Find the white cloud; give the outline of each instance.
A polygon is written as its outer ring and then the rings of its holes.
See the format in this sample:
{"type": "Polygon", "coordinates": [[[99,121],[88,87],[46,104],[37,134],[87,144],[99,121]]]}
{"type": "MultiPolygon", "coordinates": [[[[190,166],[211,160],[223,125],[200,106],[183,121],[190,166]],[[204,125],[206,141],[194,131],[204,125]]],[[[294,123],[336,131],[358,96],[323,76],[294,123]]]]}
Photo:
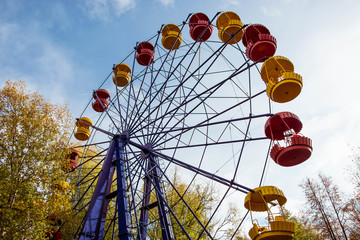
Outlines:
{"type": "Polygon", "coordinates": [[[240,1],[238,0],[222,0],[221,4],[221,8],[227,11],[230,9],[231,9],[235,6],[239,6],[240,5],[240,1]]]}
{"type": "MultiPolygon", "coordinates": [[[[115,14],[119,16],[120,15],[125,12],[133,8],[135,8],[136,5],[135,0],[113,0],[111,1],[116,11],[115,14]]],[[[172,0],[167,0],[170,1],[174,1],[172,0]]]]}
{"type": "Polygon", "coordinates": [[[0,26],[0,42],[2,43],[0,47],[0,53],[3,57],[5,49],[7,48],[4,48],[5,44],[4,44],[10,37],[13,33],[13,32],[18,26],[16,24],[10,23],[2,23],[0,26]]]}
{"type": "Polygon", "coordinates": [[[85,2],[83,10],[89,14],[90,18],[95,19],[99,19],[104,21],[108,21],[111,15],[116,14],[114,15],[119,16],[125,12],[135,7],[137,5],[136,4],[135,0],[85,0],[85,2]]]}
{"type": "Polygon", "coordinates": [[[80,74],[72,60],[72,55],[70,50],[59,46],[55,43],[43,32],[44,28],[36,22],[29,22],[26,26],[15,24],[9,24],[3,23],[0,28],[0,33],[2,45],[0,48],[0,62],[1,66],[0,79],[5,81],[10,78],[15,81],[24,80],[31,91],[39,91],[40,94],[54,103],[64,103],[69,97],[67,87],[72,85],[80,74]]]}
{"type": "Polygon", "coordinates": [[[159,1],[162,5],[166,6],[170,6],[168,5],[173,6],[174,6],[175,0],[156,0],[159,1]]]}
{"type": "Polygon", "coordinates": [[[95,19],[107,20],[110,14],[108,2],[107,0],[85,0],[85,6],[84,4],[85,10],[88,14],[89,14],[90,18],[95,19]]]}
{"type": "Polygon", "coordinates": [[[226,3],[230,5],[240,5],[240,2],[237,0],[226,0],[226,3]]]}
{"type": "Polygon", "coordinates": [[[265,6],[262,7],[262,12],[263,12],[265,16],[271,16],[269,17],[277,16],[281,16],[282,14],[281,10],[273,7],[271,8],[269,8],[265,6]]]}
{"type": "Polygon", "coordinates": [[[66,10],[66,7],[60,2],[53,2],[54,5],[50,10],[48,14],[49,14],[49,21],[48,23],[51,27],[62,30],[66,30],[67,28],[71,27],[71,17],[66,10]]]}

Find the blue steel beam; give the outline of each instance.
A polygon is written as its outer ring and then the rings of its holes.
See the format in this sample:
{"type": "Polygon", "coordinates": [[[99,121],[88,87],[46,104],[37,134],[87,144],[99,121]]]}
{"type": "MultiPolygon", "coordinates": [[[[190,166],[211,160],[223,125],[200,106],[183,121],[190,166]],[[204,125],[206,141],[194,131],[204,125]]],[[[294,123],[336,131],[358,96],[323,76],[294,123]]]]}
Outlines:
{"type": "Polygon", "coordinates": [[[93,194],[90,203],[87,213],[86,213],[82,228],[79,235],[79,240],[103,239],[104,228],[106,217],[107,207],[110,200],[105,197],[110,193],[113,176],[115,168],[112,164],[113,159],[114,155],[115,143],[113,140],[110,145],[109,150],[106,156],[93,194]]]}
{"type": "MultiPolygon", "coordinates": [[[[151,186],[151,181],[149,177],[145,176],[144,179],[144,189],[143,200],[140,215],[140,222],[139,220],[140,228],[140,233],[137,239],[146,240],[147,227],[148,221],[148,213],[149,215],[148,207],[150,202],[151,186]]],[[[149,164],[147,169],[151,168],[150,167],[149,164]]],[[[147,163],[150,164],[150,162],[147,163]]]]}
{"type": "Polygon", "coordinates": [[[158,168],[157,157],[151,154],[150,153],[149,160],[152,171],[152,175],[154,182],[156,193],[158,205],[159,218],[161,226],[162,234],[162,239],[165,240],[169,240],[174,239],[171,225],[166,205],[161,183],[160,180],[160,176],[158,168]]]}
{"type": "Polygon", "coordinates": [[[117,190],[118,222],[119,232],[118,239],[123,240],[130,240],[131,234],[129,227],[130,218],[127,199],[126,189],[125,162],[122,149],[123,147],[123,143],[121,138],[119,142],[119,137],[115,137],[114,140],[116,144],[116,156],[117,178],[117,190]]]}

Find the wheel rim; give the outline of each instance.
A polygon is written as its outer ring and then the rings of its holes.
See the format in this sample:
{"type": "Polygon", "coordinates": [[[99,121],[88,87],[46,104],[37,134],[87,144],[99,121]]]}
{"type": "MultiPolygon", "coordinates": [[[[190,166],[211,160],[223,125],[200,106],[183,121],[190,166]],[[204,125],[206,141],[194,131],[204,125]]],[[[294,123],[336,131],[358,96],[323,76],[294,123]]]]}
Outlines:
{"type": "MultiPolygon", "coordinates": [[[[190,188],[200,182],[212,181],[216,189],[220,192],[219,203],[208,212],[206,221],[194,218],[196,229],[189,229],[180,221],[182,216],[177,216],[176,210],[172,210],[167,194],[163,192],[163,199],[172,222],[183,232],[185,238],[214,237],[209,226],[216,220],[223,216],[224,205],[236,195],[243,197],[250,189],[242,186],[250,184],[243,175],[252,176],[256,181],[255,186],[261,185],[270,148],[262,130],[267,117],[272,115],[257,65],[246,59],[244,51],[238,44],[230,45],[223,42],[219,39],[206,42],[195,42],[188,36],[183,36],[182,43],[177,50],[169,51],[162,47],[159,33],[149,40],[154,44],[155,59],[153,63],[144,67],[136,63],[136,51],[123,60],[131,64],[131,82],[123,88],[113,87],[111,102],[106,112],[102,113],[94,125],[91,137],[82,150],[83,154],[91,151],[96,147],[99,154],[91,170],[86,169],[86,158],[78,165],[79,174],[75,178],[79,182],[75,208],[79,213],[84,215],[89,199],[84,199],[84,191],[93,191],[99,171],[94,166],[101,166],[114,135],[121,135],[126,138],[122,149],[125,178],[128,191],[127,196],[131,217],[128,230],[134,236],[140,236],[142,231],[140,221],[141,209],[144,204],[144,177],[151,177],[148,168],[151,157],[157,157],[153,164],[158,168],[158,176],[165,185],[176,192],[184,205],[188,204],[181,198],[187,194],[186,190],[182,193],[173,188],[172,176],[176,167],[190,188]],[[249,159],[252,157],[261,156],[261,159],[249,159]],[[253,169],[254,173],[249,173],[249,169],[253,169]]],[[[118,220],[115,198],[109,202],[109,216],[104,228],[104,236],[109,237],[116,236],[118,220]]],[[[156,224],[148,222],[148,235],[150,231],[156,224]]],[[[194,211],[187,206],[189,216],[194,211]]],[[[81,233],[81,228],[77,228],[76,234],[81,233]]],[[[105,86],[113,81],[107,80],[105,86]]],[[[186,32],[180,25],[182,33],[186,32]]],[[[243,220],[248,215],[244,213],[243,220]]]]}

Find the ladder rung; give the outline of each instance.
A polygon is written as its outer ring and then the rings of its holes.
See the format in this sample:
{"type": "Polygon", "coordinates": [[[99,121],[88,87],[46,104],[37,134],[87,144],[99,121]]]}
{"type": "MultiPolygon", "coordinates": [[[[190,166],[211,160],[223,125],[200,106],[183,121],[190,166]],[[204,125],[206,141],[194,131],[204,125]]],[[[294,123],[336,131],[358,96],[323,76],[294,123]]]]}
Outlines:
{"type": "Polygon", "coordinates": [[[147,209],[145,210],[149,210],[157,206],[158,206],[158,202],[156,201],[144,207],[140,208],[140,210],[147,209]]]}
{"type": "Polygon", "coordinates": [[[111,199],[116,197],[117,195],[117,190],[113,192],[112,192],[107,195],[106,196],[107,199],[111,199]]]}

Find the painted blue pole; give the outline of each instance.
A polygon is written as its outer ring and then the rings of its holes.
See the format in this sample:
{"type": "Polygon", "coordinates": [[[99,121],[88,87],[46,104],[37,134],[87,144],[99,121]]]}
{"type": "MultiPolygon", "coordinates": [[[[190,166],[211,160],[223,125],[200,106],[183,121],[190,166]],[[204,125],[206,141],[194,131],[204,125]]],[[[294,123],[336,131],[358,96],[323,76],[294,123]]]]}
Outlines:
{"type": "MultiPolygon", "coordinates": [[[[146,240],[147,231],[148,217],[149,211],[148,207],[150,202],[151,190],[151,179],[147,176],[145,176],[144,179],[144,189],[143,200],[140,215],[140,222],[139,220],[140,228],[140,233],[137,239],[146,240]]],[[[150,162],[148,162],[147,171],[150,169],[150,162]]]]}
{"type": "Polygon", "coordinates": [[[174,239],[170,220],[169,216],[166,202],[165,197],[163,193],[163,188],[161,182],[161,177],[159,173],[158,165],[156,157],[148,153],[142,152],[142,156],[147,159],[147,165],[145,170],[146,172],[144,178],[144,187],[143,200],[140,215],[140,231],[137,240],[146,240],[147,232],[148,219],[149,209],[155,207],[155,204],[158,208],[159,219],[162,235],[162,240],[170,240],[174,239]],[[150,204],[151,188],[152,184],[154,186],[155,194],[157,198],[156,202],[150,204]]]}
{"type": "Polygon", "coordinates": [[[165,240],[169,240],[174,239],[171,224],[166,206],[165,199],[165,195],[164,197],[162,186],[160,181],[160,177],[158,167],[157,158],[153,155],[150,154],[149,157],[150,164],[150,169],[152,169],[152,175],[157,198],[158,206],[159,217],[161,226],[162,234],[162,239],[165,240]]]}
{"type": "Polygon", "coordinates": [[[108,152],[106,156],[93,194],[90,202],[88,210],[85,217],[81,231],[79,235],[79,240],[103,239],[105,221],[106,219],[107,209],[110,199],[105,197],[110,193],[112,180],[114,174],[115,168],[112,164],[113,157],[114,153],[115,145],[114,141],[112,141],[109,148],[108,152]]]}
{"type": "Polygon", "coordinates": [[[123,240],[129,240],[131,236],[131,233],[129,228],[130,218],[128,207],[126,187],[125,164],[125,160],[123,154],[123,144],[122,140],[117,135],[114,139],[115,143],[116,162],[117,176],[117,200],[118,210],[117,208],[118,214],[118,233],[119,231],[118,239],[123,240]]]}

